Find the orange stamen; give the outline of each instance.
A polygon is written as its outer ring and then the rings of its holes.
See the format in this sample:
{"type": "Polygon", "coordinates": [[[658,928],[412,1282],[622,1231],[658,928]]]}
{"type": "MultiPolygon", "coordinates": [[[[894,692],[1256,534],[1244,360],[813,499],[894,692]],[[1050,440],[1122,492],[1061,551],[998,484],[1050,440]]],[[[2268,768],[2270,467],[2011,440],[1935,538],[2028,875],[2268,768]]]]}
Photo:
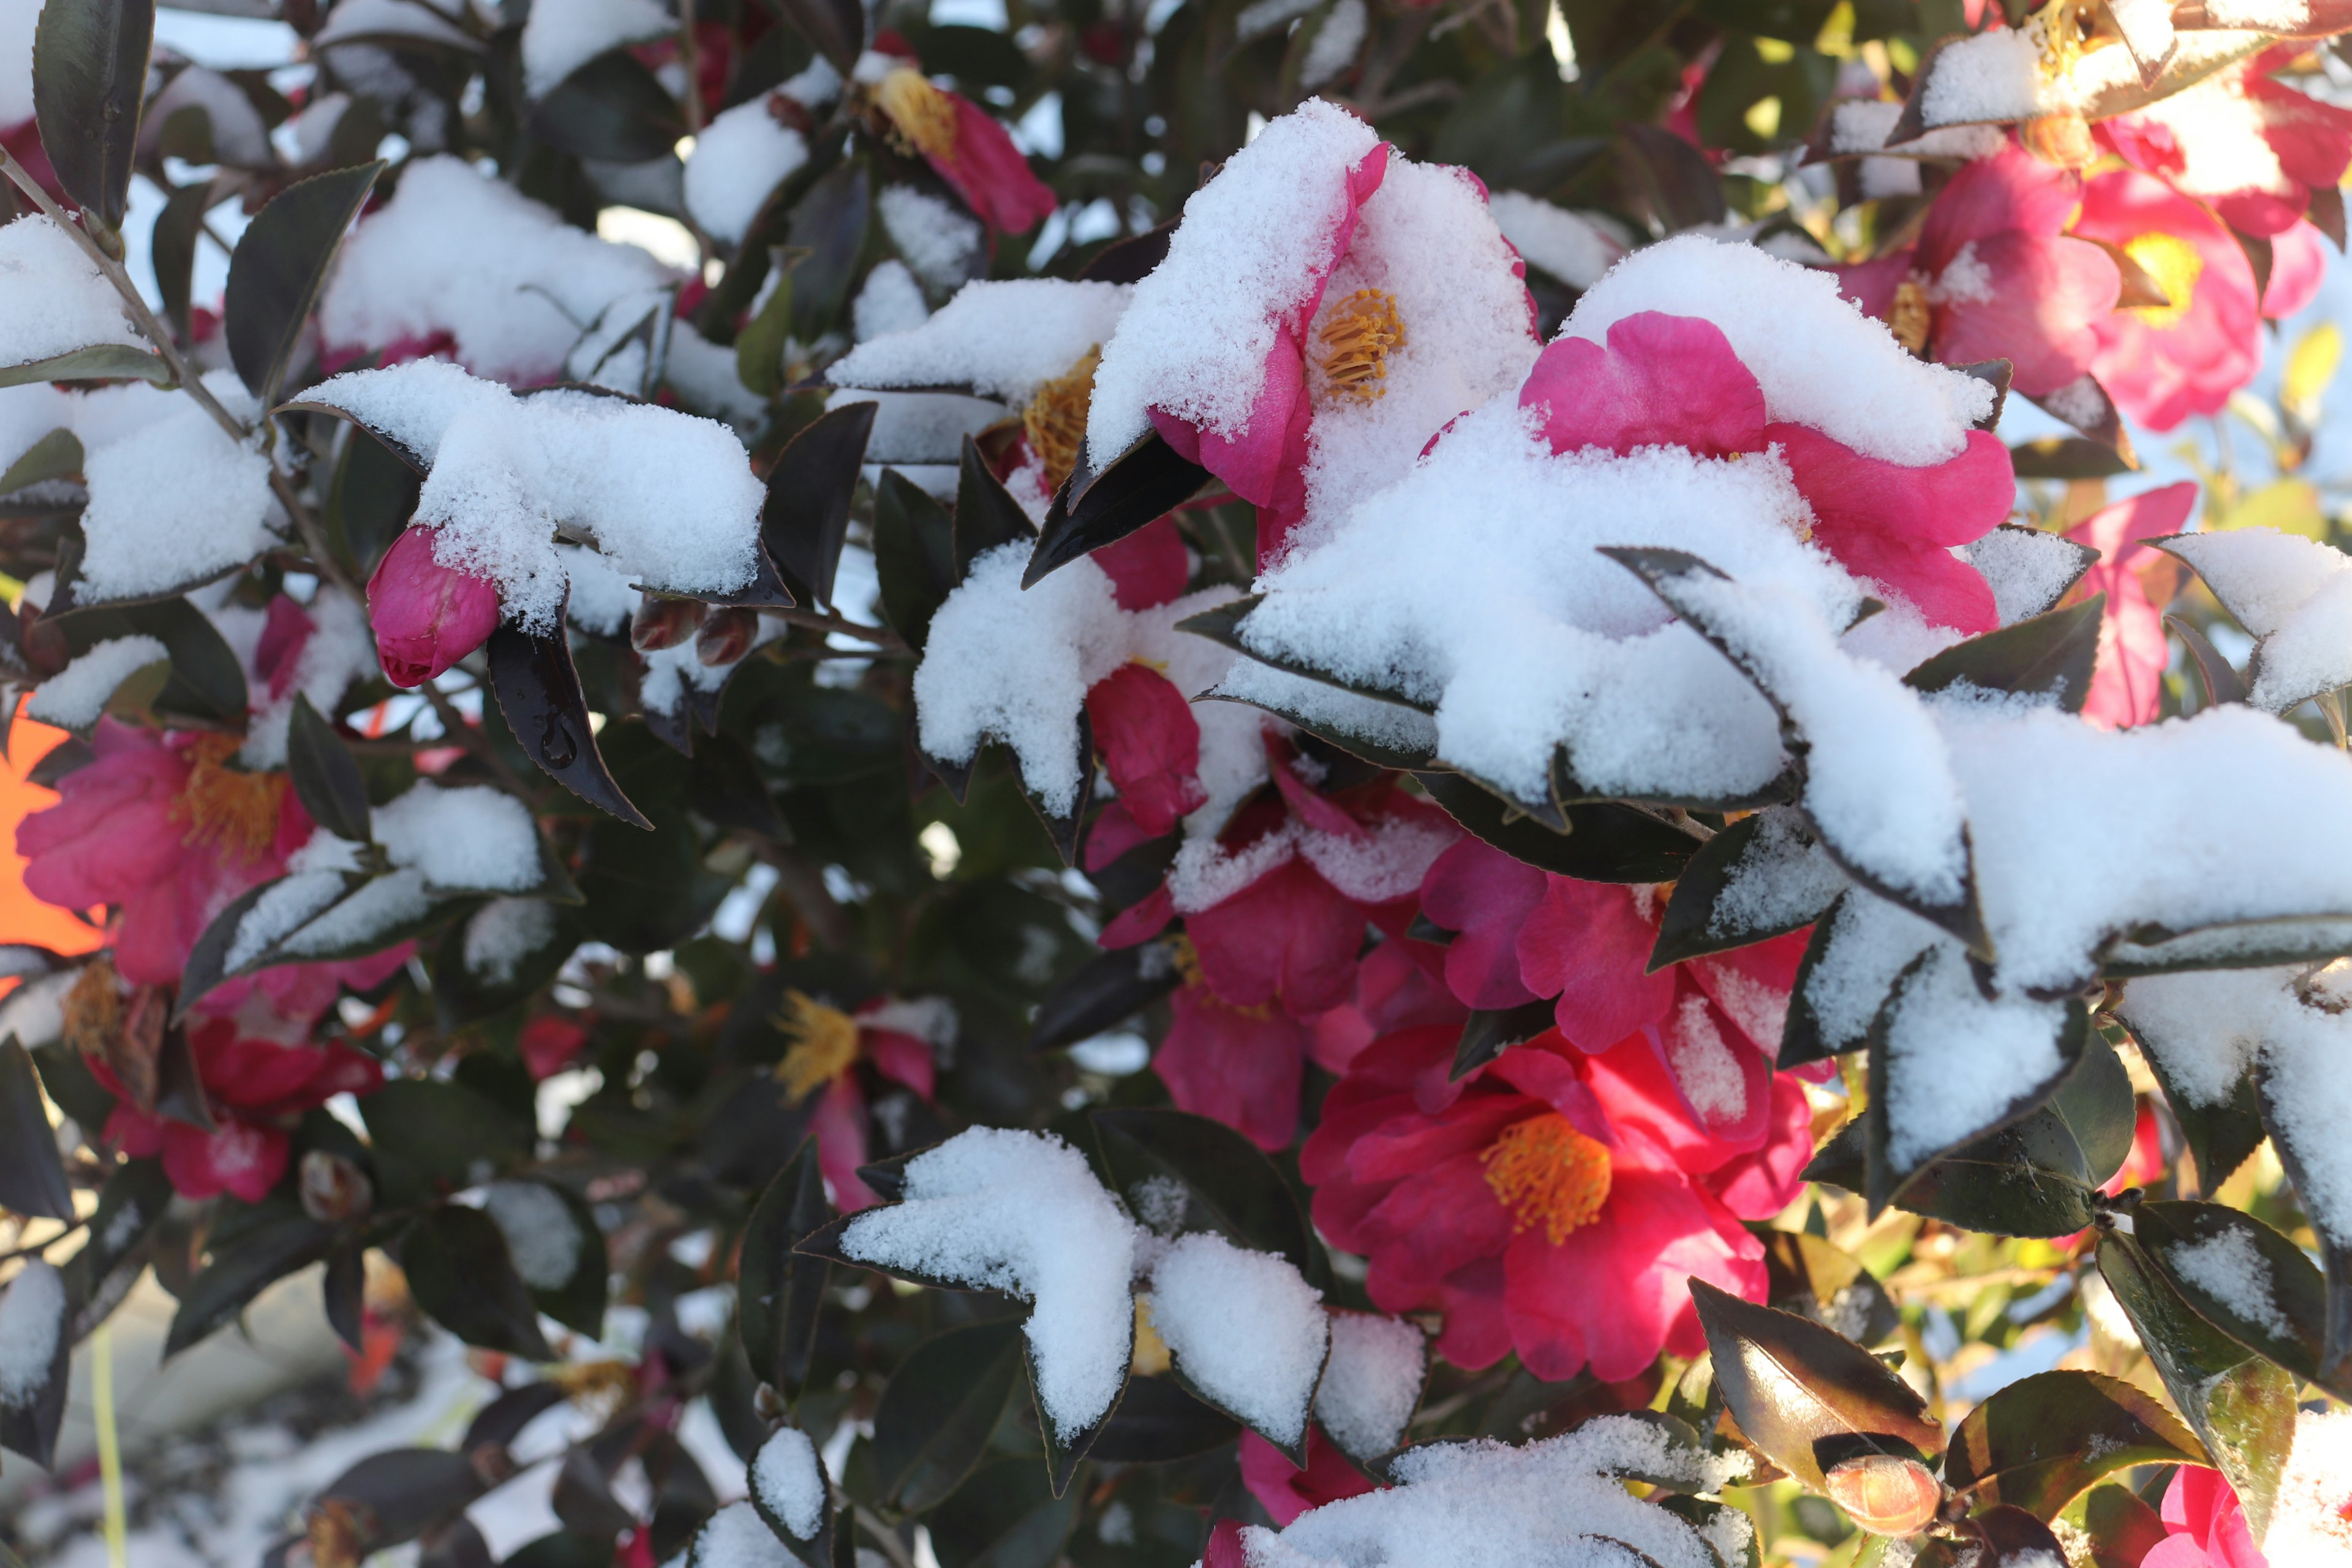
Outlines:
{"type": "Polygon", "coordinates": [[[1383,396],[1388,355],[1405,344],[1405,333],[1393,294],[1366,288],[1333,303],[1317,334],[1320,349],[1320,367],[1328,388],[1333,395],[1368,402],[1383,396]]]}
{"type": "Polygon", "coordinates": [[[1570,1233],[1594,1220],[1607,1201],[1612,1185],[1612,1166],[1607,1148],[1571,1126],[1564,1116],[1549,1112],[1507,1127],[1480,1156],[1487,1184],[1513,1215],[1517,1230],[1542,1226],[1554,1246],[1562,1242],[1570,1233]]]}
{"type": "Polygon", "coordinates": [[[236,861],[247,864],[266,853],[276,837],[289,779],[283,773],[247,773],[227,765],[243,742],[235,736],[204,736],[189,749],[193,766],[173,811],[174,818],[185,823],[184,844],[215,847],[236,861]]]}
{"type": "Polygon", "coordinates": [[[791,1044],[773,1073],[783,1083],[789,1103],[796,1104],[844,1075],[856,1060],[859,1045],[858,1026],[848,1014],[817,1002],[797,989],[786,992],[782,1008],[772,1021],[791,1044]]]}

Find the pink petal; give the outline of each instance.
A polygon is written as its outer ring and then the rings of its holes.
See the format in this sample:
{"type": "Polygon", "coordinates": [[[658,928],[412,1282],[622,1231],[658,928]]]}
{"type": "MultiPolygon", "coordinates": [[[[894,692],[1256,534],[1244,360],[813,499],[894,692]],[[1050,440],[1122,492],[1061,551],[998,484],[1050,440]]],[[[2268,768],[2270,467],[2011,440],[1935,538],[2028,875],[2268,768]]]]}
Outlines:
{"type": "Polygon", "coordinates": [[[1518,938],[1518,952],[1522,981],[1535,995],[1558,995],[1556,1016],[1560,1032],[1571,1044],[1589,1053],[1603,1052],[1643,1026],[1661,1019],[1672,1003],[1675,981],[1671,972],[1643,973],[1657,931],[1637,912],[1633,891],[1620,885],[1585,882],[1548,876],[1545,897],[1529,914],[1518,938]]]}
{"type": "Polygon", "coordinates": [[[1919,233],[1919,268],[1933,277],[1941,273],[1962,246],[2011,229],[2033,235],[2054,236],[2063,232],[2080,197],[2081,183],[2076,175],[2035,158],[2012,142],[1994,156],[1964,163],[1937,197],[1919,233]]]}
{"type": "Polygon", "coordinates": [[[1520,405],[1543,408],[1543,434],[1556,453],[1596,447],[1622,455],[1645,446],[1679,445],[1705,457],[1760,450],[1766,415],[1761,389],[1717,325],[1704,320],[1643,311],[1610,327],[1606,349],[1587,340],[1561,338],[1542,352],[1520,393],[1520,405]]]}
{"type": "Polygon", "coordinates": [[[1189,552],[1171,515],[1162,517],[1118,541],[1093,551],[1090,557],[1112,580],[1115,596],[1121,608],[1131,612],[1163,605],[1181,595],[1189,583],[1192,568],[1189,552]]]}
{"type": "Polygon", "coordinates": [[[2326,268],[2326,241],[2315,226],[2306,221],[2298,221],[2272,236],[2273,258],[2271,272],[2263,296],[2261,310],[2265,318],[2280,321],[2305,309],[2315,296],[2326,268]]]}
{"type": "Polygon", "coordinates": [[[1851,572],[1906,595],[1929,621],[1972,633],[1991,630],[1997,623],[1990,590],[1978,573],[1949,555],[1948,547],[1971,542],[2007,518],[2015,499],[2015,482],[2008,448],[1991,432],[1969,431],[1963,453],[1941,464],[1916,468],[1864,456],[1807,426],[1779,422],[1767,427],[1767,439],[1778,445],[1815,518],[1814,540],[1851,572]]]}
{"type": "Polygon", "coordinates": [[[1465,838],[1443,853],[1426,874],[1422,889],[1422,910],[1433,923],[1460,933],[1444,951],[1444,976],[1452,994],[1468,1007],[1493,1010],[1517,1006],[1536,999],[1519,977],[1518,934],[1528,912],[1544,898],[1545,874],[1476,839],[1465,838]]]}
{"type": "Polygon", "coordinates": [[[1208,796],[1198,777],[1200,728],[1183,694],[1161,674],[1146,665],[1130,661],[1111,672],[1088,689],[1084,701],[1097,752],[1138,827],[1150,837],[1169,832],[1180,818],[1204,804],[1208,796]]]}
{"type": "Polygon", "coordinates": [[[2116,308],[2121,277],[2112,256],[2082,239],[2007,231],[1976,242],[1975,259],[1989,272],[1992,298],[1984,300],[1957,300],[1936,311],[1932,357],[1948,364],[1969,364],[2003,357],[2012,362],[2014,389],[2030,397],[2048,394],[2079,378],[2088,368],[2098,348],[2092,324],[2116,308]]]}
{"type": "Polygon", "coordinates": [[[1152,1061],[1178,1108],[1226,1123],[1270,1152],[1289,1146],[1296,1134],[1306,1036],[1300,1025],[1274,1007],[1241,1009],[1221,1001],[1204,986],[1184,986],[1174,994],[1171,1026],[1152,1061]]]}

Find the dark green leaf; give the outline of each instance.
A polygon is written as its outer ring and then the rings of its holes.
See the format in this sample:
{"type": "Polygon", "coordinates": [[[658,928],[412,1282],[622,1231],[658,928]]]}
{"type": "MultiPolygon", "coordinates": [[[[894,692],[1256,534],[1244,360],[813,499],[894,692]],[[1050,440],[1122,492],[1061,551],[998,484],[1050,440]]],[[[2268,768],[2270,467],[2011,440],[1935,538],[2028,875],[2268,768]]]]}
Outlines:
{"type": "Polygon", "coordinates": [[[1844,881],[1815,841],[1800,813],[1774,807],[1734,822],[1699,847],[1675,880],[1647,967],[1653,972],[1677,962],[1746,946],[1798,930],[1816,921],[1834,901],[1844,881]],[[1736,887],[1739,890],[1731,910],[1724,909],[1725,896],[1736,887]],[[1742,918],[1735,911],[1751,911],[1764,918],[1742,918]]]}
{"type": "Polygon", "coordinates": [[[82,470],[86,456],[79,439],[69,429],[58,428],[44,436],[0,473],[0,497],[47,480],[78,477],[82,470]]]}
{"type": "Polygon", "coordinates": [[[33,74],[35,107],[42,144],[63,188],[82,209],[108,231],[119,231],[125,218],[154,22],[154,0],[48,0],[42,7],[35,36],[33,74]]]}
{"type": "Polygon", "coordinates": [[[520,746],[541,769],[590,805],[635,827],[651,829],[652,824],[619,789],[599,752],[578,674],[559,620],[556,633],[539,637],[502,623],[488,641],[488,660],[491,684],[500,710],[520,746]]]}
{"type": "Polygon", "coordinates": [[[370,804],[357,763],[331,723],[316,710],[306,695],[297,691],[288,732],[289,770],[296,795],[314,822],[348,841],[367,842],[372,838],[370,804]]]}
{"type": "Polygon", "coordinates": [[[2247,702],[2250,695],[2245,679],[2195,626],[2180,616],[2166,616],[2163,624],[2180,639],[2197,672],[2205,707],[2247,702]]]}
{"type": "Polygon", "coordinates": [[[159,1159],[127,1160],[106,1180],[89,1226],[89,1242],[62,1267],[69,1300],[73,1302],[73,1339],[79,1341],[104,1321],[129,1293],[147,1266],[152,1241],[170,1210],[174,1192],[159,1159]]]}
{"type": "Polygon", "coordinates": [[[2143,1463],[2202,1463],[2203,1447],[2159,1402],[2121,1380],[2085,1371],[2055,1371],[2028,1376],[1996,1392],[1970,1411],[1952,1436],[1944,1466],[1944,1479],[1956,1491],[1972,1494],[1972,1506],[2012,1504],[2047,1521],[2094,1482],[2117,1470],[2143,1463]]]}
{"type": "Polygon", "coordinates": [[[324,1318],[344,1345],[356,1355],[365,1353],[365,1246],[356,1237],[339,1242],[328,1256],[322,1274],[322,1305],[324,1318]]]}
{"type": "Polygon", "coordinates": [[[871,187],[866,161],[859,159],[841,163],[811,184],[790,210],[788,225],[789,246],[801,253],[793,266],[791,307],[796,331],[803,342],[810,342],[835,324],[856,280],[871,219],[871,187]]]}
{"type": "Polygon", "coordinates": [[[805,602],[829,609],[840,554],[846,539],[851,501],[878,404],[860,401],[831,410],[801,430],[785,447],[769,476],[761,527],[768,552],[794,594],[805,602]]]}
{"type": "Polygon", "coordinates": [[[1469,833],[1518,859],[1545,870],[1583,880],[1635,883],[1671,882],[1680,876],[1701,847],[1701,840],[1640,807],[1607,803],[1580,803],[1563,807],[1570,830],[1562,834],[1523,816],[1513,820],[1502,801],[1458,773],[1428,772],[1414,774],[1428,795],[1469,833]]]}
{"type": "Polygon", "coordinates": [[[951,1329],[916,1346],[892,1377],[874,1415],[875,1465],[885,1500],[908,1511],[927,1511],[953,1493],[978,1465],[1021,1375],[1024,1337],[1018,1321],[1003,1320],[951,1329]]]}
{"type": "MultiPolygon", "coordinates": [[[[151,704],[158,717],[183,717],[211,723],[239,722],[247,711],[248,694],[242,664],[213,622],[184,599],[175,596],[126,606],[110,614],[130,632],[156,637],[171,655],[172,673],[151,704]]],[[[69,622],[73,640],[110,635],[107,612],[79,614],[69,622]]]]}
{"type": "Polygon", "coordinates": [[[106,343],[82,348],[45,359],[0,367],[0,387],[45,382],[139,379],[167,387],[174,384],[169,368],[160,356],[149,351],[121,343],[106,343]]]}
{"type": "Polygon", "coordinates": [[[796,1253],[792,1249],[831,1219],[814,1140],[808,1140],[770,1184],[747,1222],[741,1242],[738,1288],[739,1332],[754,1375],[789,1395],[796,1394],[807,1371],[830,1266],[824,1259],[796,1253]]]}
{"type": "Polygon", "coordinates": [[[1310,1272],[1312,1243],[1298,1205],[1273,1162],[1242,1133],[1208,1118],[1173,1110],[1104,1109],[1089,1113],[1118,1191],[1132,1194],[1139,1184],[1158,1177],[1181,1184],[1196,1208],[1198,1224],[1219,1231],[1238,1246],[1285,1257],[1304,1273],[1310,1272]]]}
{"type": "Polygon", "coordinates": [[[1945,1436],[1918,1394],[1870,1352],[1804,1318],[1749,1303],[1694,1278],[1689,1284],[1711,1352],[1716,1383],[1739,1429],[1772,1461],[1814,1490],[1825,1488],[1825,1468],[1868,1454],[1884,1454],[1911,1459],[1941,1451],[1945,1436]]]}
{"type": "Polygon", "coordinates": [[[1076,1515],[1080,1500],[1075,1495],[1056,1496],[1045,1483],[1032,1459],[1004,1459],[986,1466],[927,1521],[942,1568],[1050,1568],[1058,1559],[1076,1515]]]}
{"type": "Polygon", "coordinates": [[[75,1218],[71,1194],[33,1059],[13,1035],[0,1040],[0,1206],[24,1215],[68,1220],[75,1218]]]}
{"type": "Polygon", "coordinates": [[[151,233],[151,259],[167,318],[179,340],[189,341],[192,331],[190,298],[194,266],[204,218],[215,198],[211,181],[200,181],[172,192],[151,233]]]}
{"type": "Polygon", "coordinates": [[[386,1202],[396,1205],[415,1204],[476,1184],[530,1156],[534,1134],[486,1095],[458,1083],[442,1079],[394,1079],[360,1101],[386,1202]]]}
{"type": "Polygon", "coordinates": [[[1172,1381],[1152,1377],[1130,1377],[1117,1406],[1089,1450],[1090,1457],[1105,1462],[1158,1464],[1206,1453],[1234,1440],[1241,1430],[1240,1422],[1192,1395],[1172,1381]]]}
{"type": "Polygon", "coordinates": [[[599,56],[572,74],[531,110],[531,134],[549,144],[580,158],[623,163],[641,163],[667,156],[686,130],[676,101],[645,65],[626,49],[614,49],[599,56]]]}
{"type": "Polygon", "coordinates": [[[894,468],[884,471],[875,497],[874,547],[881,605],[887,623],[917,651],[924,647],[930,620],[954,584],[953,521],[947,509],[894,468]]]}
{"type": "Polygon", "coordinates": [[[265,408],[274,405],[289,372],[293,353],[343,237],[386,165],[379,162],[320,174],[285,187],[255,216],[236,243],[224,295],[224,335],[238,374],[265,408]]]}
{"type": "Polygon", "coordinates": [[[1024,576],[1024,588],[1090,552],[1120,540],[1161,517],[1199,491],[1210,478],[1207,468],[1181,456],[1156,432],[1147,435],[1097,474],[1082,463],[1054,499],[1024,576]]]}
{"type": "Polygon", "coordinates": [[[2051,611],[1959,643],[1930,658],[1904,677],[1906,684],[1924,692],[1937,692],[1963,685],[1976,689],[2052,698],[2068,712],[2080,712],[2088,695],[2098,647],[2105,595],[2099,594],[2071,606],[2051,611]]]}
{"type": "Polygon", "coordinates": [[[2197,1202],[2151,1202],[2134,1210],[2135,1237],[2151,1266],[2200,1315],[2235,1341],[2307,1381],[2318,1382],[2339,1398],[2352,1398],[2352,1378],[2321,1376],[2328,1301],[2327,1281],[2300,1247],[2252,1215],[2223,1205],[2197,1202]],[[2216,1268],[2237,1282],[2226,1296],[2217,1294],[2204,1284],[2216,1268]],[[2266,1303],[2269,1310],[2259,1319],[2247,1316],[2243,1306],[2266,1303]]]}
{"type": "Polygon", "coordinates": [[[195,1344],[238,1314],[265,1287],[325,1256],[335,1237],[332,1229],[297,1211],[280,1211],[261,1218],[214,1247],[211,1259],[179,1295],[179,1306],[167,1336],[164,1353],[167,1357],[195,1344]]]}
{"type": "Polygon", "coordinates": [[[1101,953],[1060,981],[1039,1005],[1032,1025],[1029,1045],[1033,1051],[1053,1050],[1074,1045],[1114,1026],[1180,984],[1181,976],[1168,948],[1157,941],[1101,953]]]}
{"type": "Polygon", "coordinates": [[[532,1420],[548,1410],[565,1402],[566,1395],[561,1384],[551,1382],[539,1382],[510,1388],[495,1397],[474,1416],[456,1450],[467,1456],[485,1445],[504,1448],[513,1441],[532,1420]]]}
{"type": "Polygon", "coordinates": [[[1556,1008],[1552,1000],[1541,999],[1515,1007],[1497,1011],[1473,1010],[1465,1020],[1448,1079],[1455,1082],[1483,1067],[1511,1047],[1538,1036],[1554,1027],[1556,1008]]]}
{"type": "Polygon", "coordinates": [[[2152,1265],[2136,1239],[2110,1227],[2101,1237],[2097,1256],[2100,1272],[2122,1306],[2178,1409],[2236,1491],[2257,1541],[2264,1535],[2293,1438],[2296,1416],[2294,1379],[2289,1373],[2254,1355],[2200,1317],[2152,1265]]]}
{"type": "Polygon", "coordinates": [[[505,1237],[495,1221],[481,1210],[446,1203],[430,1211],[401,1241],[400,1262],[416,1303],[432,1318],[467,1343],[544,1363],[554,1358],[539,1326],[537,1309],[514,1267],[505,1237]]]}
{"type": "Polygon", "coordinates": [[[382,440],[356,426],[344,441],[328,497],[325,521],[331,536],[341,547],[360,579],[365,580],[415,512],[422,483],[420,473],[382,440]]]}
{"type": "Polygon", "coordinates": [[[952,522],[952,582],[961,583],[969,574],[972,561],[985,552],[1007,543],[1033,544],[1036,533],[1024,510],[1010,494],[979,451],[975,441],[967,435],[961,443],[958,498],[952,522]]]}
{"type": "Polygon", "coordinates": [[[465,1455],[440,1449],[415,1447],[383,1451],[361,1460],[320,1491],[318,1502],[336,1500],[355,1505],[350,1515],[362,1521],[365,1537],[359,1546],[362,1555],[412,1540],[457,1513],[482,1493],[485,1485],[465,1455]]]}

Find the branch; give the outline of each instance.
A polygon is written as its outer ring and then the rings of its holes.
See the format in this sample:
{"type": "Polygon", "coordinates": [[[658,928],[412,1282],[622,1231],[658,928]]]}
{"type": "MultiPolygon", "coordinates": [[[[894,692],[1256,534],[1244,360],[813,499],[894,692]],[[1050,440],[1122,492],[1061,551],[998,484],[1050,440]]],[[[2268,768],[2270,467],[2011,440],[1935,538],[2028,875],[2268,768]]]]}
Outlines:
{"type": "Polygon", "coordinates": [[[863,1505],[851,1502],[855,1521],[867,1532],[897,1568],[915,1568],[913,1561],[898,1537],[881,1519],[863,1505]]]}
{"type": "MultiPolygon", "coordinates": [[[[435,682],[428,679],[418,688],[442,723],[451,741],[477,757],[515,795],[528,800],[533,792],[476,726],[468,722],[435,682]]],[[[485,704],[490,700],[485,688],[485,704]]]]}
{"type": "Polygon", "coordinates": [[[835,613],[796,608],[762,607],[762,613],[776,616],[790,624],[832,633],[838,633],[866,643],[886,654],[911,657],[913,651],[898,634],[887,629],[855,622],[835,613]]]}

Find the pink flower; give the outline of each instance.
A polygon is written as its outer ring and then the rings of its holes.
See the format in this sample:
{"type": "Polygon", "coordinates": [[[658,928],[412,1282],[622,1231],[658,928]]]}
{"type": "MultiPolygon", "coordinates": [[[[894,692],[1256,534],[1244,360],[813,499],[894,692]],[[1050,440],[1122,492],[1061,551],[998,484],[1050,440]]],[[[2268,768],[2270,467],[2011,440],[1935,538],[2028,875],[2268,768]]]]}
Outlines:
{"type": "Polygon", "coordinates": [[[2135,168],[2161,176],[2174,187],[2210,206],[2231,228],[2263,238],[2284,233],[2305,217],[2314,189],[2334,190],[2352,163],[2352,114],[2270,79],[2309,47],[2299,42],[2278,46],[2138,112],[2099,122],[2099,139],[2135,168]]]}
{"type": "Polygon", "coordinates": [[[1056,197],[1035,175],[1004,128],[979,105],[961,95],[935,86],[913,65],[893,63],[867,89],[871,101],[906,148],[921,156],[992,231],[1010,234],[1024,233],[1055,210],[1056,197]]]}
{"type": "Polygon", "coordinates": [[[587,1042],[588,1031],[579,1021],[551,1013],[531,1018],[520,1030],[518,1046],[528,1070],[534,1081],[543,1080],[569,1066],[587,1042]]]}
{"type": "Polygon", "coordinates": [[[850,1015],[792,990],[775,1021],[791,1044],[774,1070],[789,1103],[796,1105],[818,1095],[811,1119],[821,1170],[837,1207],[846,1214],[881,1201],[856,1173],[867,1162],[869,1115],[866,1090],[856,1069],[863,1063],[882,1079],[902,1086],[929,1101],[935,1089],[935,1068],[931,1041],[908,1031],[918,1025],[899,1006],[877,997],[850,1015]]]}
{"type": "Polygon", "coordinates": [[[444,673],[486,641],[499,623],[498,588],[485,578],[443,566],[434,557],[435,531],[420,525],[408,527],[394,542],[376,568],[367,586],[370,621],[376,634],[379,661],[388,679],[397,687],[414,688],[444,673]]]}
{"type": "Polygon", "coordinates": [[[1085,705],[1096,747],[1108,774],[1138,826],[1150,837],[1171,831],[1180,818],[1204,805],[1208,795],[1199,780],[1200,729],[1181,691],[1164,676],[1142,662],[1129,662],[1097,682],[1086,693],[1085,705]]]}
{"type": "Polygon", "coordinates": [[[1975,633],[1997,625],[1991,592],[1980,575],[1948,552],[1983,535],[2007,516],[2015,496],[2007,447],[1990,432],[1969,431],[1963,452],[1938,465],[1915,468],[1864,456],[1807,426],[1768,420],[1761,389],[1717,327],[1703,320],[1643,311],[1611,326],[1606,345],[1569,337],[1546,347],[1521,391],[1520,405],[1543,408],[1542,433],[1557,453],[1596,447],[1621,455],[1644,445],[1677,444],[1706,458],[1762,453],[1776,446],[1815,518],[1813,539],[1849,570],[1906,597],[1930,621],[1975,633]]]}
{"type": "Polygon", "coordinates": [[[1307,1026],[1268,1004],[1244,1007],[1224,1002],[1207,984],[1187,984],[1171,997],[1171,1022],[1154,1056],[1153,1066],[1178,1108],[1233,1126],[1264,1149],[1277,1150],[1289,1146],[1297,1129],[1302,1070],[1308,1041],[1307,1026]]]}
{"type": "Polygon", "coordinates": [[[2151,721],[2158,713],[2162,675],[2170,657],[2160,605],[2149,594],[2150,576],[2172,578],[2174,562],[2142,542],[2182,532],[2197,497],[2197,483],[2186,480],[2104,507],[2065,534],[2070,541],[2099,550],[2101,555],[2075,591],[2076,599],[2103,592],[2106,596],[2100,630],[2097,661],[2084,716],[2106,729],[2128,727],[2151,721]]]}
{"type": "Polygon", "coordinates": [[[1311,1509],[1377,1489],[1374,1483],[1359,1471],[1317,1426],[1309,1425],[1307,1440],[1307,1466],[1300,1469],[1277,1447],[1251,1430],[1241,1435],[1238,1458],[1244,1484],[1280,1528],[1287,1526],[1311,1509]]]}
{"type": "Polygon", "coordinates": [[[2262,297],[2262,313],[2265,319],[2279,320],[2296,314],[2314,300],[2326,270],[2326,239],[2311,223],[2304,219],[2271,237],[2272,266],[2262,297]]]}
{"type": "Polygon", "coordinates": [[[2150,175],[2123,168],[2088,181],[2074,234],[2116,245],[2155,279],[2170,303],[2116,310],[2095,324],[2100,345],[2092,370],[2123,412],[2152,431],[2168,431],[2191,415],[2216,413],[2252,375],[2260,363],[2260,314],[2252,271],[2235,238],[2206,208],[2150,175]]]}
{"type": "Polygon", "coordinates": [[[1695,1356],[1704,1344],[1685,1281],[1693,1275],[1759,1301],[1767,1285],[1760,1245],[1739,1222],[1776,1213],[1798,1192],[1811,1143],[1805,1095],[1794,1080],[1777,1077],[1761,1097],[1769,1108],[1738,1138],[1718,1136],[1696,1120],[1649,1046],[1637,1038],[1593,1056],[1550,1033],[1509,1050],[1456,1083],[1448,1081],[1458,1030],[1440,1026],[1403,1031],[1373,1042],[1330,1092],[1300,1159],[1318,1228],[1336,1245],[1369,1258],[1368,1294],[1386,1312],[1439,1308],[1446,1318],[1437,1348],[1453,1363],[1475,1371],[1515,1350],[1534,1376],[1564,1381],[1588,1367],[1603,1381],[1632,1377],[1664,1350],[1695,1356]]]}
{"type": "Polygon", "coordinates": [[[2258,1549],[2238,1498],[2229,1482],[2217,1470],[2199,1466],[2184,1466],[2176,1470],[2163,1500],[2161,1515],[2168,1535],[2144,1556],[2140,1568],[2270,1568],[2270,1560],[2258,1549]]]}
{"type": "Polygon", "coordinates": [[[2098,346],[2091,325],[2115,308],[2120,277],[2113,260],[2095,246],[2063,233],[2081,196],[2078,176],[2042,162],[2011,143],[1996,155],[1965,164],[1936,197],[1915,248],[1845,271],[1847,292],[1903,332],[1925,331],[1918,346],[1939,363],[1966,364],[2006,358],[2013,363],[2015,389],[2030,397],[2053,393],[2084,375],[2098,346]]]}

